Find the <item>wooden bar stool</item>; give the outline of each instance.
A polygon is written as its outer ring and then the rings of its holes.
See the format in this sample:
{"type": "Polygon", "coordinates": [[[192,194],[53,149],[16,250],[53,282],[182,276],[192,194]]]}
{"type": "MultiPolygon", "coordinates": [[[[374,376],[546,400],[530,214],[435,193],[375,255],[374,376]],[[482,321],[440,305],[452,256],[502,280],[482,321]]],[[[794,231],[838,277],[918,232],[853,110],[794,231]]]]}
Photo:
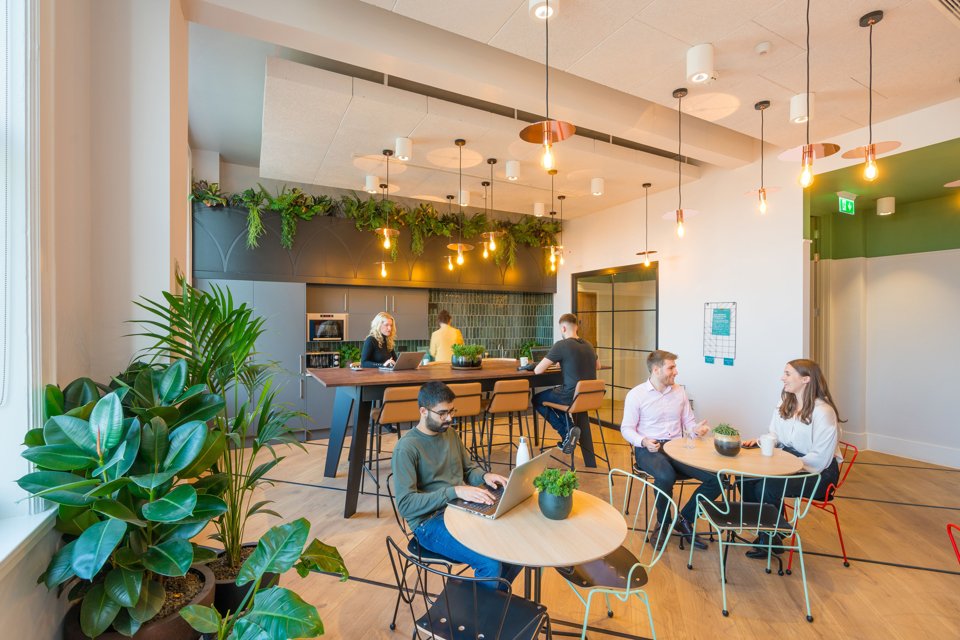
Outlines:
{"type": "Polygon", "coordinates": [[[477,454],[477,437],[476,420],[482,413],[482,404],[481,400],[482,390],[481,382],[450,384],[448,386],[455,396],[454,404],[455,414],[455,424],[459,430],[465,446],[471,452],[471,456],[475,461],[480,462],[480,458],[477,454]],[[466,434],[466,419],[469,419],[471,431],[471,442],[468,446],[466,434]]]}
{"type": "MultiPolygon", "coordinates": [[[[600,423],[599,410],[602,406],[605,395],[605,382],[600,379],[593,380],[582,380],[577,383],[572,401],[569,405],[561,404],[547,401],[542,404],[565,414],[568,430],[577,424],[572,416],[581,413],[595,412],[603,447],[604,455],[600,456],[594,452],[595,456],[601,458],[607,465],[610,471],[610,462],[603,427],[600,423]]],[[[571,469],[575,469],[575,450],[571,455],[571,469]]],[[[586,428],[590,428],[590,423],[588,419],[586,428]]]]}
{"type": "Polygon", "coordinates": [[[531,392],[529,380],[525,379],[501,380],[496,382],[489,402],[483,414],[480,439],[482,443],[486,434],[487,456],[485,467],[489,469],[492,463],[492,454],[494,430],[494,424],[497,416],[506,415],[509,427],[508,453],[509,461],[509,468],[513,467],[512,449],[516,446],[513,442],[513,419],[516,417],[521,436],[525,433],[529,439],[529,428],[526,421],[526,414],[530,407],[531,392]],[[489,431],[486,430],[489,421],[489,431]]]}
{"type": "MultiPolygon", "coordinates": [[[[408,386],[406,387],[389,387],[384,390],[383,400],[379,408],[373,410],[371,414],[371,436],[368,440],[368,447],[364,470],[372,479],[376,487],[376,516],[380,517],[380,463],[391,458],[380,458],[382,447],[382,429],[383,425],[398,424],[397,434],[400,438],[400,425],[406,423],[417,423],[420,419],[419,405],[418,400],[419,386],[408,386]]],[[[364,493],[363,488],[361,483],[361,493],[364,493]]]]}

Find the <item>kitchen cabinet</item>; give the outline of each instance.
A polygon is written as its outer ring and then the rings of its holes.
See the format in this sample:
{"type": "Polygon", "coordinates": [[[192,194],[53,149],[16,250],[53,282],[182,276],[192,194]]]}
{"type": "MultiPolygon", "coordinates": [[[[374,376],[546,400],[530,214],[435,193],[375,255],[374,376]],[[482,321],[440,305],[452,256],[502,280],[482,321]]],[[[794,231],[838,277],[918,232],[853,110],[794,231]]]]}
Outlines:
{"type": "Polygon", "coordinates": [[[348,313],[348,297],[351,287],[327,285],[308,285],[306,289],[306,309],[308,313],[348,313]]]}
{"type": "Polygon", "coordinates": [[[391,313],[395,319],[399,330],[398,335],[401,340],[427,340],[430,336],[430,328],[428,324],[428,313],[429,291],[424,289],[392,288],[388,290],[391,313]]]}

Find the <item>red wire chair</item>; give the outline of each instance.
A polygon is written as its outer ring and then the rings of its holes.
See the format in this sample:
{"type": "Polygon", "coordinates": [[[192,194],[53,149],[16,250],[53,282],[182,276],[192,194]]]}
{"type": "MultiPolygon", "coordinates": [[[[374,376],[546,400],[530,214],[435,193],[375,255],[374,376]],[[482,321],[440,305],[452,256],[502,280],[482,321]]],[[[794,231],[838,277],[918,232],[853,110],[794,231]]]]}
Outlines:
{"type": "Polygon", "coordinates": [[[951,542],[957,558],[958,562],[960,562],[960,548],[958,548],[958,544],[957,539],[954,534],[954,532],[960,532],[960,525],[954,524],[947,524],[947,533],[950,538],[951,542]]]}
{"type": "MultiPolygon", "coordinates": [[[[833,499],[838,491],[843,485],[852,468],[859,453],[859,449],[852,444],[840,440],[839,445],[843,460],[840,464],[838,482],[827,487],[825,498],[821,501],[814,500],[810,502],[812,506],[831,513],[835,520],[845,568],[850,566],[846,552],[836,504],[833,503],[833,499]]],[[[786,573],[791,575],[792,561],[795,552],[791,549],[788,559],[786,573]]]]}

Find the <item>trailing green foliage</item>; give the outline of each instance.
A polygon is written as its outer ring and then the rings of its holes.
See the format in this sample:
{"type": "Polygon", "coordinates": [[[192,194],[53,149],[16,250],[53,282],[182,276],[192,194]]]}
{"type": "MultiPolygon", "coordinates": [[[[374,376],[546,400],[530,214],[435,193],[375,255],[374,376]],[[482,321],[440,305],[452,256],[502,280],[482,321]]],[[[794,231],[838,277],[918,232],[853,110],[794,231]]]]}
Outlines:
{"type": "MultiPolygon", "coordinates": [[[[432,203],[422,202],[411,208],[391,200],[372,197],[364,199],[355,194],[346,195],[335,201],[328,196],[313,196],[297,188],[283,187],[273,196],[261,186],[230,195],[219,192],[219,185],[197,181],[190,199],[214,203],[207,206],[224,206],[228,202],[248,210],[247,246],[252,249],[258,247],[260,239],[264,234],[263,213],[275,213],[281,218],[281,245],[291,250],[296,237],[298,220],[311,220],[317,216],[337,216],[351,219],[359,231],[371,231],[387,226],[405,230],[409,237],[409,247],[414,256],[422,256],[426,240],[434,237],[476,239],[485,231],[501,231],[494,256],[497,265],[515,266],[517,247],[547,247],[554,244],[561,225],[557,221],[521,215],[519,222],[492,220],[483,212],[461,216],[453,212],[441,213],[432,203]]],[[[392,243],[391,258],[396,261],[398,254],[398,243],[392,243]]]]}
{"type": "Polygon", "coordinates": [[[80,595],[80,627],[89,638],[102,634],[112,625],[119,632],[130,636],[158,612],[164,601],[163,576],[183,576],[194,562],[210,559],[207,552],[189,541],[210,522],[226,513],[227,506],[207,475],[216,461],[223,440],[205,424],[224,408],[224,400],[204,385],[187,385],[187,361],[178,359],[168,366],[135,364],[113,381],[113,390],[81,377],[62,390],[52,384],[45,389],[45,423],[27,433],[24,456],[38,468],[16,481],[24,491],[57,504],[57,529],[65,534],[67,543],[56,553],[40,579],[49,589],[76,582],[72,592],[80,595]]]}
{"type": "Polygon", "coordinates": [[[740,434],[738,430],[725,423],[722,423],[713,429],[713,432],[718,435],[731,436],[739,436],[740,434]]]}
{"type": "Polygon", "coordinates": [[[342,582],[350,576],[337,549],[315,539],[304,549],[311,524],[305,519],[301,518],[293,522],[271,528],[259,541],[256,548],[243,564],[237,581],[238,585],[253,584],[236,611],[223,616],[213,606],[191,605],[181,609],[181,616],[199,633],[215,635],[217,640],[242,640],[252,638],[263,640],[285,640],[289,638],[313,638],[325,633],[316,607],[306,602],[291,590],[274,586],[260,590],[261,582],[267,573],[283,574],[293,567],[302,578],[311,573],[338,573],[342,582]]]}
{"type": "Polygon", "coordinates": [[[573,491],[578,488],[579,482],[576,473],[572,470],[564,472],[558,469],[551,468],[545,470],[533,480],[534,485],[539,491],[544,492],[560,497],[567,497],[572,495],[573,491]]]}

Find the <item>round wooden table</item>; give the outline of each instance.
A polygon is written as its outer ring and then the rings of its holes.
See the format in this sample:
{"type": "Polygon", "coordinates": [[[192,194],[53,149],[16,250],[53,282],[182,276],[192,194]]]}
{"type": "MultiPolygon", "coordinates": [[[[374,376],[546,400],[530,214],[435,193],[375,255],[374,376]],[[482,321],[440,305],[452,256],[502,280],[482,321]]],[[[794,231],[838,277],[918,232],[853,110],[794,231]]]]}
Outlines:
{"type": "MultiPolygon", "coordinates": [[[[627,528],[624,516],[607,501],[581,491],[575,491],[572,512],[566,519],[557,521],[546,518],[540,512],[536,494],[495,520],[485,518],[454,508],[446,508],[444,518],[447,529],[460,542],[474,551],[499,561],[537,570],[534,599],[539,602],[540,569],[544,567],[559,567],[576,565],[598,559],[616,550],[626,538],[627,528]]],[[[528,570],[525,594],[529,598],[530,577],[528,570]]]]}
{"type": "Polygon", "coordinates": [[[724,456],[716,452],[712,438],[702,437],[695,439],[695,447],[686,448],[687,440],[683,438],[674,439],[664,444],[663,449],[668,456],[677,461],[696,468],[716,473],[722,470],[729,470],[735,473],[744,473],[785,476],[801,472],[803,468],[801,459],[778,448],[774,449],[773,456],[763,456],[759,447],[752,449],[742,449],[738,455],[733,457],[724,456]]]}

